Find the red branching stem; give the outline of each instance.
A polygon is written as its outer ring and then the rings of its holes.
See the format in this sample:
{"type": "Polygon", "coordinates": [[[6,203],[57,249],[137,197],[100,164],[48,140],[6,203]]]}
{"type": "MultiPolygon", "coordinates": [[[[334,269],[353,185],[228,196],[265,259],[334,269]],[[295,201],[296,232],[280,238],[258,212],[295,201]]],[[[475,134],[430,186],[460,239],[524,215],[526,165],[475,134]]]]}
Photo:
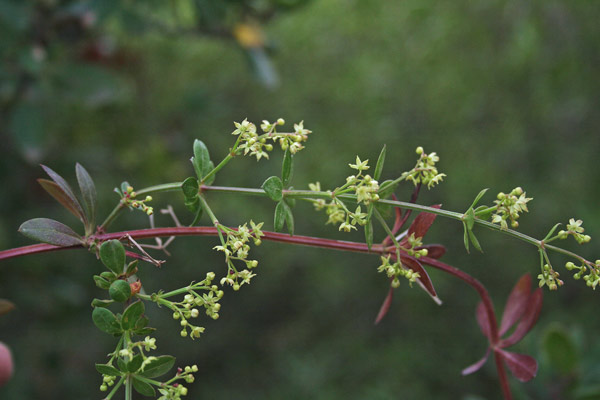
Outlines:
{"type": "Polygon", "coordinates": [[[510,388],[506,371],[503,363],[503,359],[497,351],[494,351],[494,357],[500,383],[505,400],[512,400],[512,394],[510,388]]]}
{"type": "MultiPolygon", "coordinates": [[[[480,297],[488,315],[490,339],[492,350],[500,342],[497,321],[492,301],[487,291],[481,282],[461,270],[435,259],[427,257],[420,257],[419,261],[430,266],[446,272],[464,281],[476,290],[480,297]]],[[[497,372],[505,400],[513,400],[508,381],[508,377],[500,356],[498,356],[494,350],[497,372]]]]}
{"type": "MultiPolygon", "coordinates": [[[[353,242],[298,235],[292,236],[281,233],[264,231],[264,240],[346,251],[365,253],[386,253],[386,248],[382,245],[373,245],[370,251],[365,243],[353,242]]],[[[215,227],[170,227],[166,228],[155,228],[100,234],[91,237],[90,239],[100,242],[113,239],[123,239],[128,235],[135,239],[177,236],[215,236],[219,233],[215,227]]],[[[435,259],[427,257],[420,257],[419,261],[432,267],[441,270],[462,280],[477,291],[485,307],[489,317],[491,342],[492,349],[499,341],[499,336],[497,322],[492,302],[486,289],[478,280],[459,269],[435,259]]],[[[38,244],[0,251],[0,260],[8,259],[26,255],[68,249],[80,248],[79,246],[61,247],[45,244],[38,244]]],[[[499,379],[506,400],[512,399],[507,376],[501,357],[495,356],[499,379]]]]}
{"type": "MultiPolygon", "coordinates": [[[[366,253],[383,253],[385,249],[380,245],[373,245],[371,251],[369,251],[367,245],[363,243],[345,241],[297,235],[293,236],[286,234],[274,232],[263,231],[264,235],[263,240],[288,243],[346,251],[366,253]]],[[[216,227],[169,227],[167,228],[155,228],[99,234],[90,237],[90,240],[96,240],[100,242],[113,239],[123,239],[128,235],[135,239],[177,236],[216,236],[218,233],[216,227]]],[[[60,247],[48,244],[38,244],[0,251],[0,260],[8,259],[21,256],[60,250],[79,248],[79,246],[60,247]]]]}

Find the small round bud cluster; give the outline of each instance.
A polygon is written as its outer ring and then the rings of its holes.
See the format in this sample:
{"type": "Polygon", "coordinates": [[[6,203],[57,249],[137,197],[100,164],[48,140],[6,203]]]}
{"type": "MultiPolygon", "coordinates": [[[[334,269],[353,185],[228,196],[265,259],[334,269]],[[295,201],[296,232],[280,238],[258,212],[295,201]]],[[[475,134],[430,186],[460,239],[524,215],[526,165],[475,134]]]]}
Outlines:
{"type": "Polygon", "coordinates": [[[553,269],[549,264],[545,264],[542,269],[542,273],[537,276],[539,283],[540,288],[545,285],[551,290],[556,290],[565,283],[559,278],[560,274],[553,269]]]}
{"type": "Polygon", "coordinates": [[[107,391],[109,387],[113,386],[115,382],[115,376],[105,375],[103,373],[102,378],[103,376],[103,382],[100,387],[100,391],[107,391]]]}
{"type": "Polygon", "coordinates": [[[420,146],[416,148],[416,154],[420,155],[415,166],[410,171],[404,172],[401,176],[401,180],[411,181],[416,187],[419,183],[426,185],[429,189],[435,185],[440,183],[446,175],[437,170],[436,163],[440,160],[435,151],[429,154],[425,153],[423,148],[420,146]]]}
{"type": "Polygon", "coordinates": [[[502,192],[498,193],[497,198],[494,202],[496,205],[496,210],[492,218],[492,223],[500,224],[501,228],[505,230],[509,229],[507,221],[510,221],[512,228],[517,228],[519,224],[517,220],[522,212],[528,212],[527,203],[533,198],[527,198],[525,192],[519,187],[517,187],[508,194],[502,192]]]}
{"type": "Polygon", "coordinates": [[[389,255],[385,257],[381,256],[382,263],[377,269],[378,272],[385,272],[388,277],[393,279],[391,285],[393,288],[397,288],[400,286],[400,282],[399,277],[403,277],[406,278],[411,286],[420,277],[419,273],[414,271],[411,269],[406,267],[397,261],[392,264],[390,261],[391,256],[389,255]]]}
{"type": "Polygon", "coordinates": [[[135,192],[133,187],[129,185],[123,192],[116,190],[121,196],[121,203],[127,206],[131,209],[138,209],[145,213],[149,216],[153,214],[153,207],[147,205],[146,203],[152,201],[152,197],[148,195],[143,199],[137,199],[137,193],[135,192]]]}
{"type": "Polygon", "coordinates": [[[407,243],[411,246],[408,249],[402,249],[408,253],[416,258],[424,257],[428,255],[428,251],[426,248],[416,249],[423,245],[421,237],[416,237],[413,231],[406,239],[407,243]]]}
{"type": "Polygon", "coordinates": [[[161,395],[157,400],[180,400],[180,398],[187,395],[188,391],[186,387],[177,383],[170,385],[164,385],[158,390],[161,395]]]}

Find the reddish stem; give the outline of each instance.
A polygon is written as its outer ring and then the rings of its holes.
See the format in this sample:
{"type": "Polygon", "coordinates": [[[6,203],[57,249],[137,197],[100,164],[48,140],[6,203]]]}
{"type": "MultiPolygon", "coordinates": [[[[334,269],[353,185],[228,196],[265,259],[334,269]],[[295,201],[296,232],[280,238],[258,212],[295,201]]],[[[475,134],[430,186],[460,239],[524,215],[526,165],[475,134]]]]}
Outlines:
{"type": "MultiPolygon", "coordinates": [[[[353,242],[297,235],[293,236],[286,234],[267,231],[263,231],[263,239],[273,241],[346,251],[365,253],[378,253],[382,254],[386,252],[385,246],[379,245],[373,245],[370,251],[365,243],[353,242]]],[[[489,295],[483,284],[473,277],[459,269],[435,259],[427,257],[420,257],[419,261],[432,267],[441,270],[462,280],[476,290],[480,297],[489,316],[490,339],[492,348],[499,342],[499,336],[497,322],[493,305],[489,295]]],[[[168,228],[158,228],[146,229],[100,234],[92,236],[90,240],[104,241],[114,239],[123,239],[128,235],[135,239],[176,236],[214,236],[218,234],[216,227],[170,227],[168,228]]],[[[80,248],[78,246],[60,247],[47,244],[37,244],[18,248],[0,251],[0,260],[26,255],[66,249],[80,248]]],[[[512,398],[506,372],[501,357],[495,354],[497,371],[505,400],[511,400],[512,398]]]]}

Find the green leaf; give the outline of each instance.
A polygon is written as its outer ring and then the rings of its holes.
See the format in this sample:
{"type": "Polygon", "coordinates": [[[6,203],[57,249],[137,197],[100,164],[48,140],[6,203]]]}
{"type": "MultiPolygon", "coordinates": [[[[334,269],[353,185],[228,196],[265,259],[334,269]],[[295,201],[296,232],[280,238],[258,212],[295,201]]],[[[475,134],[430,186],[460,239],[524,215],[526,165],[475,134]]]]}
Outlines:
{"type": "Polygon", "coordinates": [[[477,239],[472,230],[469,229],[468,232],[469,238],[474,247],[479,251],[483,253],[483,251],[477,239]]]}
{"type": "Polygon", "coordinates": [[[76,166],[76,174],[84,206],[84,210],[86,214],[88,223],[86,227],[86,232],[92,233],[95,223],[96,213],[97,197],[95,185],[91,177],[81,164],[77,163],[76,166]]]}
{"type": "Polygon", "coordinates": [[[377,161],[374,173],[374,178],[375,180],[379,180],[383,169],[385,159],[386,151],[386,146],[384,145],[381,151],[377,161]]]}
{"type": "Polygon", "coordinates": [[[490,188],[486,188],[482,190],[481,190],[476,197],[472,204],[470,208],[474,208],[479,201],[483,196],[489,189],[490,188]]]}
{"type": "Polygon", "coordinates": [[[464,217],[464,219],[469,230],[473,230],[472,229],[474,225],[475,216],[473,208],[469,208],[465,214],[464,217]]]}
{"type": "Polygon", "coordinates": [[[282,165],[282,176],[283,186],[286,187],[288,186],[292,176],[293,172],[293,171],[292,155],[288,147],[285,152],[284,155],[282,165]]]}
{"type": "MultiPolygon", "coordinates": [[[[70,186],[62,177],[47,166],[41,165],[44,170],[52,179],[56,183],[60,189],[69,200],[69,206],[67,206],[61,202],[57,197],[57,200],[63,204],[70,211],[76,216],[80,219],[86,224],[87,221],[85,216],[81,205],[70,186]],[[73,211],[70,207],[73,207],[73,211]]],[[[54,196],[50,191],[49,193],[54,196]]]]}
{"type": "Polygon", "coordinates": [[[123,245],[119,240],[114,239],[112,240],[106,241],[101,245],[99,250],[100,258],[103,264],[112,271],[116,274],[119,275],[123,273],[124,268],[126,260],[126,256],[125,249],[123,245]]]}
{"type": "Polygon", "coordinates": [[[138,271],[138,261],[137,259],[129,263],[126,269],[126,276],[128,277],[134,274],[138,271]]]}
{"type": "Polygon", "coordinates": [[[494,209],[483,205],[478,207],[477,207],[474,212],[477,217],[482,220],[489,220],[494,210],[494,209]]]}
{"type": "Polygon", "coordinates": [[[283,199],[285,215],[285,219],[288,231],[291,237],[294,233],[294,220],[292,211],[288,204],[283,199]]]}
{"type": "Polygon", "coordinates": [[[135,335],[142,336],[144,336],[152,334],[156,329],[157,328],[145,327],[144,328],[134,329],[136,330],[132,331],[135,335]]]}
{"type": "Polygon", "coordinates": [[[97,287],[101,289],[106,290],[110,287],[111,282],[110,282],[106,279],[98,275],[94,275],[93,278],[94,281],[97,287]]]}
{"type": "Polygon", "coordinates": [[[196,139],[193,145],[193,149],[194,157],[192,157],[192,162],[197,175],[200,182],[204,176],[211,170],[210,157],[208,150],[205,144],[200,140],[196,139]]]}
{"type": "Polygon", "coordinates": [[[149,322],[149,318],[144,316],[140,316],[135,323],[135,329],[137,330],[145,328],[149,322]]]}
{"type": "Polygon", "coordinates": [[[128,282],[120,279],[115,281],[110,285],[109,290],[109,295],[114,301],[119,302],[124,302],[128,300],[131,296],[131,288],[128,282]]]}
{"type": "Polygon", "coordinates": [[[283,200],[282,199],[277,205],[275,209],[274,218],[274,229],[277,233],[278,232],[282,231],[285,223],[285,207],[287,206],[283,200]]]}
{"type": "Polygon", "coordinates": [[[138,320],[144,314],[145,308],[144,304],[141,300],[133,303],[127,307],[123,314],[121,321],[121,325],[124,330],[130,330],[135,328],[138,320]]]}
{"type": "Polygon", "coordinates": [[[96,298],[95,297],[92,301],[91,306],[94,307],[107,307],[114,303],[114,301],[112,300],[103,300],[96,298]]]}
{"type": "Polygon", "coordinates": [[[365,238],[368,248],[370,251],[373,244],[373,227],[372,220],[370,220],[364,225],[365,238]]]}
{"type": "Polygon", "coordinates": [[[175,357],[166,355],[158,357],[147,364],[144,369],[140,374],[141,375],[148,378],[155,378],[163,375],[167,373],[173,366],[175,362],[175,357]]]}
{"type": "Polygon", "coordinates": [[[390,196],[394,191],[398,185],[398,184],[391,180],[386,180],[380,185],[380,189],[378,190],[378,194],[382,200],[390,196]]]}
{"type": "Polygon", "coordinates": [[[548,329],[545,333],[543,341],[543,347],[550,363],[554,368],[562,374],[567,375],[571,373],[577,366],[579,360],[576,347],[572,340],[564,329],[557,326],[555,326],[548,329]]]}
{"type": "MultiPolygon", "coordinates": [[[[198,223],[198,222],[201,218],[203,213],[203,208],[201,207],[199,198],[200,197],[196,198],[195,206],[192,206],[196,208],[195,215],[193,220],[190,226],[193,226],[198,223]]],[[[187,202],[186,205],[187,206],[188,206],[187,202]]],[[[187,208],[190,209],[190,207],[187,208]]]]}
{"type": "Polygon", "coordinates": [[[182,182],[181,188],[186,199],[186,200],[192,200],[197,198],[199,194],[199,184],[197,179],[193,177],[189,177],[182,182]]]}
{"type": "MultiPolygon", "coordinates": [[[[212,174],[209,178],[204,180],[203,183],[204,185],[209,186],[213,183],[216,177],[216,173],[214,174],[212,174]]],[[[209,161],[208,166],[209,164],[208,170],[205,175],[205,176],[211,171],[215,168],[214,165],[215,164],[211,161],[209,161]]]]}
{"type": "Polygon", "coordinates": [[[262,184],[262,188],[269,197],[274,201],[278,202],[282,200],[283,196],[282,192],[283,188],[283,184],[280,178],[275,176],[271,176],[262,184]]]}
{"type": "Polygon", "coordinates": [[[127,371],[133,373],[139,370],[142,364],[143,360],[142,356],[139,354],[135,356],[127,363],[127,371]]]}
{"type": "Polygon", "coordinates": [[[99,373],[104,375],[117,377],[122,375],[122,373],[117,369],[110,365],[104,364],[95,364],[95,368],[99,373]]]}
{"type": "Polygon", "coordinates": [[[190,199],[186,199],[185,203],[184,203],[186,208],[191,212],[195,214],[202,213],[202,210],[200,204],[199,196],[194,197],[196,198],[190,199]]]}
{"type": "Polygon", "coordinates": [[[133,381],[132,381],[134,389],[140,394],[144,396],[153,397],[157,396],[156,395],[155,388],[154,390],[153,386],[146,382],[141,380],[135,376],[133,376],[133,381]]]}
{"type": "Polygon", "coordinates": [[[69,227],[55,220],[44,218],[36,218],[24,222],[19,228],[19,232],[32,239],[42,242],[58,246],[69,246],[80,245],[83,243],[82,238],[69,227]]]}
{"type": "Polygon", "coordinates": [[[543,240],[545,241],[551,238],[555,231],[561,224],[562,223],[558,223],[553,226],[553,227],[546,236],[543,240]]]}
{"type": "Polygon", "coordinates": [[[92,313],[92,318],[94,323],[97,328],[106,333],[111,334],[118,334],[122,332],[120,325],[117,320],[116,316],[112,312],[106,308],[100,307],[95,307],[92,313]]]}

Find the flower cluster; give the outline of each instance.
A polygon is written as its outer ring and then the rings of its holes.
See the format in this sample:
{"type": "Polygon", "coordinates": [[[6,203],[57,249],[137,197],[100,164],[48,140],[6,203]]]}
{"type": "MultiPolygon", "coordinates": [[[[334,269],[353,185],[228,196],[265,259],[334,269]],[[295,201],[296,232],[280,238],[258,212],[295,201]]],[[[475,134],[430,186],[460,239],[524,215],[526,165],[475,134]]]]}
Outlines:
{"type": "Polygon", "coordinates": [[[574,274],[574,279],[580,279],[582,276],[587,286],[595,289],[600,283],[600,260],[596,260],[594,264],[590,263],[586,266],[585,264],[580,266],[575,265],[573,262],[567,262],[565,266],[567,270],[571,271],[574,270],[578,270],[578,272],[574,274]]]}
{"type": "Polygon", "coordinates": [[[263,223],[256,224],[250,220],[251,229],[247,228],[247,223],[239,226],[237,230],[229,228],[220,224],[218,228],[225,232],[227,236],[227,240],[222,242],[222,245],[215,246],[214,249],[224,252],[228,269],[227,276],[221,279],[220,285],[229,284],[237,291],[243,284],[249,284],[252,277],[257,276],[249,271],[258,265],[258,261],[249,259],[248,258],[250,247],[248,244],[251,238],[256,246],[260,245],[263,234],[261,230],[263,223]],[[236,269],[233,262],[235,260],[245,263],[246,268],[240,271],[236,269]]]}
{"type": "Polygon", "coordinates": [[[245,155],[249,154],[256,157],[257,161],[264,157],[268,159],[268,152],[273,150],[273,145],[267,142],[270,140],[278,142],[283,151],[288,149],[293,154],[304,148],[302,143],[306,141],[311,131],[304,128],[303,121],[294,125],[294,132],[290,133],[278,133],[276,130],[277,126],[282,126],[285,122],[281,117],[276,122],[272,123],[266,120],[262,121],[261,128],[264,133],[262,134],[257,133],[256,125],[246,119],[241,122],[234,122],[236,129],[231,133],[234,135],[239,135],[238,141],[240,145],[236,148],[245,155]]]}
{"type": "Polygon", "coordinates": [[[367,205],[380,199],[377,193],[379,186],[378,182],[369,175],[362,175],[362,172],[370,168],[368,165],[369,160],[361,161],[357,155],[355,164],[349,164],[350,167],[358,171],[358,175],[352,175],[346,178],[346,185],[355,191],[357,198],[357,203],[362,203],[367,205]]]}
{"type": "Polygon", "coordinates": [[[215,277],[214,272],[209,272],[203,281],[193,284],[184,289],[186,293],[180,302],[175,302],[166,299],[172,295],[181,291],[176,291],[165,294],[161,293],[152,296],[152,300],[156,302],[160,305],[164,305],[173,311],[172,318],[179,321],[182,328],[179,334],[183,337],[189,336],[193,339],[199,338],[206,328],[194,325],[189,320],[196,318],[200,315],[199,307],[203,307],[207,316],[215,320],[219,318],[219,312],[221,307],[219,300],[223,297],[224,293],[217,285],[211,285],[212,281],[215,277]],[[198,293],[202,289],[205,293],[198,293]]]}
{"type": "Polygon", "coordinates": [[[130,208],[131,209],[136,209],[140,210],[150,216],[153,214],[153,207],[147,205],[146,203],[152,201],[152,197],[148,195],[143,200],[139,199],[136,199],[137,195],[132,186],[124,182],[122,186],[121,190],[115,188],[115,192],[117,192],[121,198],[121,204],[130,208]]]}
{"type": "MultiPolygon", "coordinates": [[[[336,198],[334,198],[328,203],[323,199],[313,199],[313,204],[316,210],[319,211],[325,209],[328,219],[326,224],[340,224],[338,230],[348,232],[352,230],[357,230],[356,225],[365,225],[367,222],[367,214],[362,212],[360,204],[353,213],[350,211],[343,202],[336,198]]],[[[310,183],[308,188],[312,191],[321,191],[320,182],[310,183]]]]}
{"type": "Polygon", "coordinates": [[[428,251],[426,248],[416,249],[424,244],[422,242],[422,237],[415,237],[415,233],[411,233],[406,239],[410,247],[401,249],[406,252],[406,253],[417,258],[424,257],[428,255],[428,251]]]}
{"type": "Polygon", "coordinates": [[[415,166],[410,171],[404,172],[401,176],[401,180],[411,181],[414,185],[423,184],[430,188],[441,182],[446,175],[437,170],[436,163],[440,160],[435,151],[429,154],[424,153],[423,147],[418,146],[415,152],[420,156],[415,166]]]}
{"type": "Polygon", "coordinates": [[[567,224],[567,231],[563,230],[559,231],[558,236],[560,239],[564,239],[570,235],[572,235],[579,244],[583,244],[589,242],[592,238],[588,235],[583,235],[584,229],[582,226],[583,220],[576,220],[572,217],[569,221],[569,224],[567,224]]]}
{"type": "Polygon", "coordinates": [[[517,219],[519,218],[519,214],[523,212],[528,212],[527,203],[533,198],[527,198],[525,193],[521,187],[517,187],[508,194],[501,192],[497,195],[497,200],[494,201],[496,208],[494,215],[492,217],[492,223],[500,224],[501,228],[505,230],[508,229],[507,219],[509,220],[512,228],[517,228],[518,224],[517,219]]]}
{"type": "Polygon", "coordinates": [[[545,285],[551,290],[557,290],[559,286],[561,286],[565,283],[559,278],[560,274],[553,269],[549,264],[545,264],[542,269],[542,273],[537,276],[539,283],[540,288],[545,285]]]}
{"type": "MultiPolygon", "coordinates": [[[[188,392],[186,387],[178,383],[171,384],[163,384],[159,390],[158,390],[161,395],[157,400],[179,400],[182,396],[186,396],[188,392]]],[[[186,366],[183,370],[182,368],[178,368],[176,376],[169,381],[170,382],[183,379],[187,383],[193,383],[195,379],[193,373],[198,372],[198,368],[197,364],[192,366],[186,366]]]]}
{"type": "Polygon", "coordinates": [[[382,263],[377,269],[378,272],[385,272],[388,277],[392,279],[392,283],[391,284],[393,288],[397,288],[400,286],[400,282],[399,277],[401,276],[407,279],[411,285],[420,277],[419,273],[412,270],[403,266],[401,262],[396,260],[393,264],[389,262],[391,257],[390,255],[387,256],[381,256],[381,261],[382,263]]]}

